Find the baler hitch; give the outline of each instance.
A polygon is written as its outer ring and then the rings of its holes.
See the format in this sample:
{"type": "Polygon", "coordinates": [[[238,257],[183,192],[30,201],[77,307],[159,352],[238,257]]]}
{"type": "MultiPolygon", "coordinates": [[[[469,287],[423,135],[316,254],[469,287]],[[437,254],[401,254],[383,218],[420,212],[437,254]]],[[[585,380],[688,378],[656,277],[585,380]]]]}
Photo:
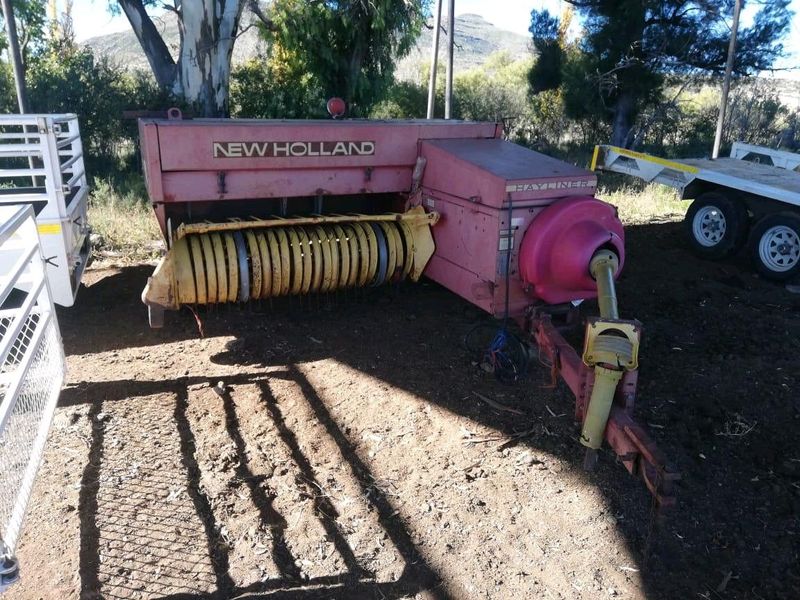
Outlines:
{"type": "Polygon", "coordinates": [[[540,355],[550,363],[554,376],[560,375],[576,397],[575,417],[582,425],[580,441],[587,448],[583,466],[588,470],[594,469],[597,461],[597,452],[605,439],[631,474],[640,475],[660,507],[674,505],[673,484],[681,477],[657,447],[644,428],[635,422],[632,417],[638,372],[638,353],[641,337],[641,325],[638,321],[619,319],[614,279],[619,263],[617,256],[609,250],[599,250],[592,258],[589,269],[597,284],[600,317],[590,318],[587,322],[582,358],[553,324],[548,312],[533,309],[530,314],[529,328],[539,348],[540,355]]]}

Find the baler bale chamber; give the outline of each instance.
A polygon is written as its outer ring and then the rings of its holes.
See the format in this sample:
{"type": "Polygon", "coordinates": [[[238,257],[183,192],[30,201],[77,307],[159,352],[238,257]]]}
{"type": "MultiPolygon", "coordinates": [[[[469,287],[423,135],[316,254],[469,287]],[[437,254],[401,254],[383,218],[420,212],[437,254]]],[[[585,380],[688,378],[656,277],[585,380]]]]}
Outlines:
{"type": "Polygon", "coordinates": [[[171,119],[140,119],[141,150],[148,192],[169,248],[143,292],[152,327],[162,327],[164,310],[288,295],[305,295],[428,277],[494,316],[518,321],[556,376],[561,376],[576,397],[576,420],[582,423],[581,443],[587,447],[586,465],[591,467],[605,438],[630,472],[641,476],[660,504],[672,504],[672,483],[678,476],[633,417],[641,324],[619,318],[614,283],[624,264],[624,231],[613,207],[595,198],[595,174],[500,139],[499,124],[436,120],[386,121],[357,120],[303,121],[209,119],[185,120],[175,111],[171,119]],[[582,356],[568,344],[550,318],[553,314],[597,295],[602,314],[587,323],[582,356]]]}

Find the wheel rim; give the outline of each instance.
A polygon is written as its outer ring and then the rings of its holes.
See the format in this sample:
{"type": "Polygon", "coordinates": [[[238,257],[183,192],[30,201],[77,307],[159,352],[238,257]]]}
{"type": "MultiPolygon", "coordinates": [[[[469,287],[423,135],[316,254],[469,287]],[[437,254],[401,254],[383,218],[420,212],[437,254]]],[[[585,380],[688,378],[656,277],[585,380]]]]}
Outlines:
{"type": "Polygon", "coordinates": [[[800,263],[800,237],[794,229],[783,225],[779,225],[767,229],[761,237],[759,243],[759,257],[764,266],[774,272],[785,272],[790,270],[800,263]]]}
{"type": "Polygon", "coordinates": [[[720,243],[723,239],[727,229],[727,225],[725,217],[722,211],[716,206],[709,205],[703,207],[698,210],[693,219],[692,225],[693,235],[696,241],[701,245],[705,247],[712,247],[720,243]]]}

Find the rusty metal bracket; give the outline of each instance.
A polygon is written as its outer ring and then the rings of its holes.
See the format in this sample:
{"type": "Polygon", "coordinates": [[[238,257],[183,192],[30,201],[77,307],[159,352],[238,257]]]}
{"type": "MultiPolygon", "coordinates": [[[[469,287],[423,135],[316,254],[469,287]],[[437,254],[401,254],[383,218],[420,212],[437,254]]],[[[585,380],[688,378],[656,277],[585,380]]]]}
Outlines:
{"type": "MultiPolygon", "coordinates": [[[[634,369],[626,370],[618,387],[604,433],[604,438],[629,472],[641,478],[659,506],[665,508],[675,504],[674,482],[680,479],[679,473],[657,446],[645,428],[633,420],[632,413],[634,404],[638,371],[634,369]]],[[[563,379],[576,397],[575,417],[578,422],[583,422],[594,383],[594,368],[585,362],[552,323],[550,316],[546,311],[531,309],[526,323],[527,329],[539,348],[540,355],[550,361],[551,372],[563,379]]],[[[590,319],[587,329],[596,338],[606,335],[634,343],[637,353],[625,364],[638,365],[638,348],[642,328],[638,321],[590,319]]],[[[588,342],[583,350],[594,347],[588,342]]]]}

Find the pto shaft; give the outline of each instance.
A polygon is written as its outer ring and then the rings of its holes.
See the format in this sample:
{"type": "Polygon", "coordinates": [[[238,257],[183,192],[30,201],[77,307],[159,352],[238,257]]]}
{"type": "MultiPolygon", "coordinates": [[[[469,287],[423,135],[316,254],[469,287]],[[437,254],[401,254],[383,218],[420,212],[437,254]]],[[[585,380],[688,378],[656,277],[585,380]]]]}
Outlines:
{"type": "MultiPolygon", "coordinates": [[[[585,469],[593,469],[597,459],[597,450],[601,447],[606,426],[613,402],[617,386],[623,375],[621,364],[629,353],[628,340],[616,337],[603,336],[593,339],[592,348],[588,348],[585,356],[593,358],[590,366],[594,366],[594,384],[585,415],[580,441],[587,448],[584,464],[585,469]]],[[[590,262],[589,269],[592,276],[596,281],[601,319],[619,320],[618,306],[614,281],[614,276],[619,268],[619,259],[612,251],[600,250],[594,254],[590,262]]]]}
{"type": "Polygon", "coordinates": [[[619,268],[619,260],[615,253],[608,250],[600,250],[591,258],[589,269],[592,276],[596,281],[598,293],[598,301],[601,317],[607,319],[619,319],[617,299],[614,281],[614,276],[619,268]]]}

